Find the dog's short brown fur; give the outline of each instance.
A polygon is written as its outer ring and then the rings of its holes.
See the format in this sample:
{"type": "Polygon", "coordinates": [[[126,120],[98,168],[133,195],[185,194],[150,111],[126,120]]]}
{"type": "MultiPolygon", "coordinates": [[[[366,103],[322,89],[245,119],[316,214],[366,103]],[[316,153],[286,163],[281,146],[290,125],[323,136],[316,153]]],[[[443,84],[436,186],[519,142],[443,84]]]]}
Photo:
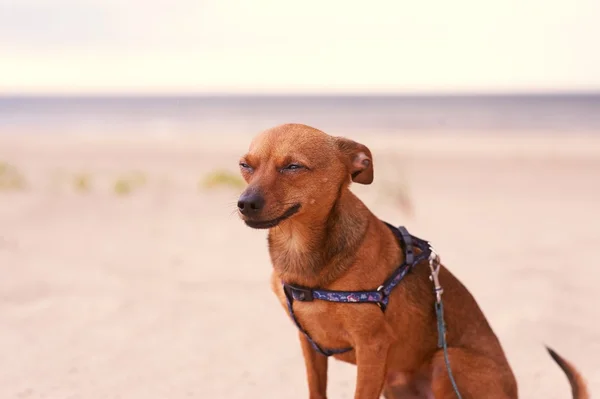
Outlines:
{"type": "MultiPolygon", "coordinates": [[[[240,161],[241,172],[248,185],[238,203],[242,219],[253,228],[268,228],[268,247],[273,266],[272,288],[286,310],[286,300],[280,282],[316,288],[347,291],[372,290],[380,285],[404,259],[395,235],[349,190],[350,183],[370,184],[373,180],[373,158],[368,148],[349,139],[330,136],[306,125],[286,124],[263,132],[252,141],[248,152],[240,161]]],[[[386,312],[371,304],[344,304],[322,301],[294,302],[295,315],[319,346],[326,348],[352,347],[353,351],[334,356],[339,360],[358,365],[355,398],[374,399],[383,394],[388,398],[434,397],[439,399],[455,397],[446,369],[442,352],[438,349],[434,297],[427,263],[414,268],[392,292],[386,312]]],[[[518,398],[517,383],[499,342],[471,293],[443,266],[439,275],[444,289],[445,317],[452,370],[463,398],[518,398]]],[[[303,335],[299,333],[306,368],[310,398],[326,398],[327,374],[327,358],[314,350],[303,335]]],[[[556,359],[566,372],[578,398],[586,398],[585,387],[576,370],[557,355],[556,359]]]]}

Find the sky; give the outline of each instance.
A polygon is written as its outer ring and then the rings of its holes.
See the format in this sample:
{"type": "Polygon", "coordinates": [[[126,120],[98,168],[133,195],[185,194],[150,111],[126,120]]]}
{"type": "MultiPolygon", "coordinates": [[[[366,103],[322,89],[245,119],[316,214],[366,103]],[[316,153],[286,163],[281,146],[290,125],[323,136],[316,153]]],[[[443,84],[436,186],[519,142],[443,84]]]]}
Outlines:
{"type": "Polygon", "coordinates": [[[376,92],[383,93],[600,91],[600,0],[382,0],[369,2],[353,0],[54,0],[0,0],[0,93],[205,93],[376,92]]]}

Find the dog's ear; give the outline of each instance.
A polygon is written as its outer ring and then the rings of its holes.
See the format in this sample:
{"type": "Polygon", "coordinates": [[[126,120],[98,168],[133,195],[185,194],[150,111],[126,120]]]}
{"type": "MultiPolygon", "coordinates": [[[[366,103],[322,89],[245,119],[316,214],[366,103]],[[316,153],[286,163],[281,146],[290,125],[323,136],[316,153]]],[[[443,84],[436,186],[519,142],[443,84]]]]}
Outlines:
{"type": "Polygon", "coordinates": [[[339,150],[347,166],[353,182],[364,184],[371,184],[374,178],[374,173],[372,156],[370,150],[364,145],[342,137],[336,137],[336,142],[339,150]]]}

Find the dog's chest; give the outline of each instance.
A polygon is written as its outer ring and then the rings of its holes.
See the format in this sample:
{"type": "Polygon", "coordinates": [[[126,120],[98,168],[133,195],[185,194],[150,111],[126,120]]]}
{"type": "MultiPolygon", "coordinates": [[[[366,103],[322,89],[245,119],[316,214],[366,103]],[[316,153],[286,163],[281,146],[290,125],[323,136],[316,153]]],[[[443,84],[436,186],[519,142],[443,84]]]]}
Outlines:
{"type": "MultiPolygon", "coordinates": [[[[309,335],[316,342],[322,347],[332,349],[352,346],[351,332],[348,328],[347,317],[342,314],[347,314],[349,309],[339,309],[344,304],[335,304],[317,300],[309,302],[294,301],[292,306],[296,320],[309,335]],[[339,310],[346,310],[341,312],[339,310]]],[[[286,313],[289,313],[287,305],[284,296],[283,303],[286,313]]]]}
{"type": "MultiPolygon", "coordinates": [[[[358,304],[336,303],[318,300],[314,300],[309,302],[293,301],[292,306],[295,319],[316,343],[323,348],[330,349],[338,349],[353,346],[354,342],[353,336],[356,332],[356,325],[364,326],[369,324],[368,319],[370,313],[368,309],[381,312],[376,306],[371,304],[358,304]]],[[[273,281],[273,289],[282,307],[291,319],[292,317],[289,311],[287,300],[280,283],[273,281]]]]}

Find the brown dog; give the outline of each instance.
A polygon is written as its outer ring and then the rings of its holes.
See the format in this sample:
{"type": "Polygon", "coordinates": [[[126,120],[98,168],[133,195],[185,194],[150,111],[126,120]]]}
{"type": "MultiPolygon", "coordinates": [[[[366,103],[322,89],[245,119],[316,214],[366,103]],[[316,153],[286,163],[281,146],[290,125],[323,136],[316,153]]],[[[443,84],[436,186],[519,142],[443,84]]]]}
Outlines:
{"type": "MultiPolygon", "coordinates": [[[[430,279],[430,269],[426,260],[415,266],[389,294],[387,307],[358,303],[339,303],[304,297],[303,292],[288,306],[291,294],[283,289],[282,283],[312,289],[373,292],[406,260],[407,248],[403,248],[393,231],[369,211],[365,205],[349,190],[350,183],[370,184],[373,180],[373,158],[368,148],[348,139],[330,136],[306,125],[289,124],[276,127],[261,134],[252,141],[249,151],[240,161],[241,172],[248,185],[238,202],[239,211],[245,223],[252,228],[269,229],[268,244],[273,267],[272,288],[283,305],[306,333],[299,333],[307,374],[310,398],[326,398],[328,357],[318,352],[317,348],[337,349],[351,347],[349,351],[332,354],[336,359],[358,365],[355,398],[376,399],[383,393],[386,398],[434,397],[439,399],[456,397],[445,364],[443,351],[439,349],[435,309],[436,297],[430,279]],[[319,346],[313,347],[310,338],[319,346]]],[[[443,285],[448,351],[452,371],[462,398],[518,398],[517,383],[498,340],[471,294],[445,267],[440,268],[439,278],[443,285]]],[[[575,398],[587,398],[585,385],[576,370],[550,349],[553,357],[567,374],[575,398]]],[[[417,247],[415,254],[423,252],[417,247]]]]}

